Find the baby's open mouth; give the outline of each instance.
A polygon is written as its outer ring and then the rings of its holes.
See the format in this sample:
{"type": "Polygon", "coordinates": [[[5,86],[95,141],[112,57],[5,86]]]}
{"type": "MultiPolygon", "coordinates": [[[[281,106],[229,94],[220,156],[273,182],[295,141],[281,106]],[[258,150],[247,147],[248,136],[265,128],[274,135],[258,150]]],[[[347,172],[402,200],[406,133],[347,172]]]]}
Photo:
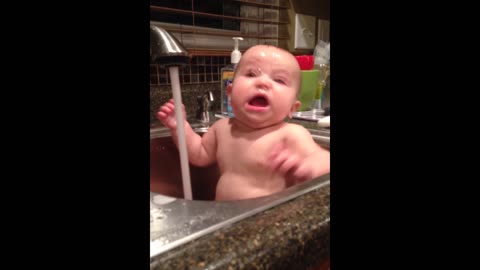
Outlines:
{"type": "Polygon", "coordinates": [[[249,105],[259,107],[267,107],[269,105],[268,101],[265,97],[261,96],[254,96],[248,103],[249,105]]]}

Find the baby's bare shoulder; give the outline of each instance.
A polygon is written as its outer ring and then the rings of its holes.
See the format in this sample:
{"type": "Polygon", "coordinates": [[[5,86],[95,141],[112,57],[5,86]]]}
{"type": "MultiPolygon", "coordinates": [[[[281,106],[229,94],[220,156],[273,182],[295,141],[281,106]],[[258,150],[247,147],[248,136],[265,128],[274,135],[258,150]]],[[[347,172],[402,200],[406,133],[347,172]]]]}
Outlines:
{"type": "Polygon", "coordinates": [[[221,129],[225,128],[228,124],[229,120],[228,118],[223,118],[221,119],[220,119],[214,122],[212,126],[210,126],[210,129],[221,129]]]}
{"type": "Polygon", "coordinates": [[[285,139],[289,144],[294,145],[302,152],[306,154],[309,154],[316,149],[322,149],[314,140],[310,132],[304,127],[300,125],[292,123],[288,123],[288,127],[286,127],[287,132],[285,134],[285,139]]]}
{"type": "Polygon", "coordinates": [[[223,118],[216,121],[215,122],[209,129],[209,132],[213,132],[218,136],[224,137],[222,135],[228,134],[230,125],[231,125],[230,122],[229,118],[223,118]]]}
{"type": "Polygon", "coordinates": [[[285,123],[285,125],[282,130],[291,136],[300,137],[298,138],[306,137],[310,138],[311,136],[310,132],[304,127],[300,125],[293,123],[285,123]]]}

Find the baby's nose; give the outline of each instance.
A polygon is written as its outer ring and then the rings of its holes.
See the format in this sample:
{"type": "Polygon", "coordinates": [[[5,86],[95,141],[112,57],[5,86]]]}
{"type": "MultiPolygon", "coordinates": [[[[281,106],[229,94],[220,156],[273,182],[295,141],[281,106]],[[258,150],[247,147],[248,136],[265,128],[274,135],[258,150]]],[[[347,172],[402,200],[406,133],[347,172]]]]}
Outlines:
{"type": "Polygon", "coordinates": [[[271,88],[272,84],[270,79],[267,75],[263,74],[265,75],[258,76],[256,81],[256,85],[258,89],[262,89],[267,90],[271,88]]]}

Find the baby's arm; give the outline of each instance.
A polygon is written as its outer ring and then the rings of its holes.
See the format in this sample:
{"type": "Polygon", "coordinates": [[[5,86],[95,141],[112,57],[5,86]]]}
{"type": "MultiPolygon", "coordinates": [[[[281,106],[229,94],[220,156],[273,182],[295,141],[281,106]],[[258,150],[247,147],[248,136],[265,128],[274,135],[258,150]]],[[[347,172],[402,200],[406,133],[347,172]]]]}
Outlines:
{"type": "Polygon", "coordinates": [[[328,173],[330,172],[330,152],[322,148],[317,144],[316,144],[307,130],[300,126],[293,128],[289,133],[291,136],[280,143],[273,148],[269,156],[271,169],[279,172],[294,182],[303,182],[328,173]]]}
{"type": "MultiPolygon", "coordinates": [[[[215,125],[209,128],[208,132],[201,136],[194,131],[186,120],[184,120],[185,134],[189,163],[198,166],[207,166],[215,162],[216,158],[216,146],[215,125]]],[[[178,148],[178,142],[177,125],[175,117],[175,107],[173,99],[171,99],[162,106],[157,114],[157,118],[166,126],[171,130],[173,139],[178,148]]],[[[186,115],[184,106],[182,105],[183,115],[186,115]]]]}

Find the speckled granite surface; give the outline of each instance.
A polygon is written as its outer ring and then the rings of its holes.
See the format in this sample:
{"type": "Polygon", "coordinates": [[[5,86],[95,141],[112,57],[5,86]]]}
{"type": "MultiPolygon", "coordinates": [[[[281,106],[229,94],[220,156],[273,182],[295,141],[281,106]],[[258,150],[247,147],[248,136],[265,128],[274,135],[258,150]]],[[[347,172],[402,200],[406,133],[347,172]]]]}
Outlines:
{"type": "Polygon", "coordinates": [[[238,222],[172,250],[151,259],[151,269],[224,269],[228,270],[237,269],[308,269],[316,266],[329,259],[330,233],[330,187],[327,185],[295,199],[238,222]]]}

